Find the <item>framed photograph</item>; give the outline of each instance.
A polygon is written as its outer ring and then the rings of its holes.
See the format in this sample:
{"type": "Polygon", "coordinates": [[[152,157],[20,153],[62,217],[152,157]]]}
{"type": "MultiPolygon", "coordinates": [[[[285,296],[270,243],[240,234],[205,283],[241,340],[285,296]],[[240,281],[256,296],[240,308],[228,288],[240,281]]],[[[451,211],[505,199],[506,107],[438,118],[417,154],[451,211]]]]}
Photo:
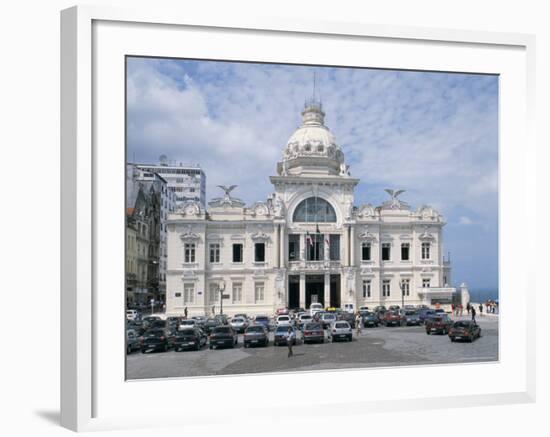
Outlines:
{"type": "Polygon", "coordinates": [[[526,255],[535,245],[535,219],[527,205],[534,191],[534,146],[532,136],[534,38],[524,35],[334,23],[288,22],[271,19],[236,22],[156,12],[77,7],[62,11],[62,424],[74,431],[162,425],[196,425],[215,418],[218,423],[237,421],[243,405],[229,402],[210,403],[221,394],[246,393],[259,401],[247,407],[251,421],[275,421],[282,415],[318,415],[527,402],[534,400],[534,319],[526,313],[534,294],[534,272],[526,255]],[[138,413],[144,399],[163,399],[149,404],[146,415],[138,413]],[[319,393],[323,396],[302,396],[295,393],[319,393]],[[195,400],[181,405],[181,397],[195,400]]]}

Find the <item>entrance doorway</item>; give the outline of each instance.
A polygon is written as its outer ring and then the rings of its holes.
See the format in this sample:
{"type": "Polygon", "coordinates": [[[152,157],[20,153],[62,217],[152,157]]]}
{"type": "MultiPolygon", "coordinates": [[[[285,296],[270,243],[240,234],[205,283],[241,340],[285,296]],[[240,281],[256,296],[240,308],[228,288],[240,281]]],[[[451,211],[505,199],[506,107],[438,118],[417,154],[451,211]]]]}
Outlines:
{"type": "Polygon", "coordinates": [[[339,308],[341,305],[341,289],[340,285],[341,283],[339,274],[330,275],[330,306],[332,307],[339,308]]]}
{"type": "Polygon", "coordinates": [[[306,275],[306,291],[305,295],[306,301],[306,310],[310,307],[311,303],[320,303],[324,305],[324,275],[306,275]]]}
{"type": "Polygon", "coordinates": [[[299,308],[299,275],[289,275],[288,302],[288,308],[299,308]]]}

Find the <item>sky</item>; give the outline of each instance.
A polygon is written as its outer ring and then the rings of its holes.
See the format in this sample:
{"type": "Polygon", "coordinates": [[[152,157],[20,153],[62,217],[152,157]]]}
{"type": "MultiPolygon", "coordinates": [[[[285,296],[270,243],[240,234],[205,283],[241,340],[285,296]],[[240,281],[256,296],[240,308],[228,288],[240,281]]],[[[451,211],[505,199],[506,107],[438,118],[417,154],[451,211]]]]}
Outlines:
{"type": "Polygon", "coordinates": [[[200,164],[207,176],[207,200],[220,195],[219,185],[239,185],[231,194],[249,204],[266,198],[273,190],[268,177],[276,174],[276,166],[291,135],[300,124],[304,101],[312,97],[315,76],[315,97],[321,100],[326,114],[325,121],[343,151],[352,176],[361,180],[355,191],[355,205],[370,203],[377,206],[389,198],[383,188],[406,189],[400,198],[415,208],[425,204],[435,207],[444,217],[444,251],[451,254],[453,286],[465,281],[472,290],[498,290],[498,76],[490,75],[372,69],[130,57],[127,61],[127,158],[129,162],[157,163],[160,155],[165,154],[170,162],[200,164]]]}

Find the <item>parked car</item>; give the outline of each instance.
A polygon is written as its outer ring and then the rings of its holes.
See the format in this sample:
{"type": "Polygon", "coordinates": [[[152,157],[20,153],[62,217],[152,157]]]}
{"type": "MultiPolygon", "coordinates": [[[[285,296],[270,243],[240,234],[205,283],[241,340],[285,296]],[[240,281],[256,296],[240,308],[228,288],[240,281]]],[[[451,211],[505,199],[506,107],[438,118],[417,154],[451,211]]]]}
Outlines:
{"type": "Polygon", "coordinates": [[[138,320],[139,318],[139,313],[137,310],[133,309],[130,309],[126,311],[126,319],[131,321],[138,320]]]}
{"type": "Polygon", "coordinates": [[[173,342],[173,346],[175,351],[177,352],[188,349],[199,350],[206,344],[207,339],[203,331],[198,328],[191,327],[176,332],[174,333],[173,342]]]}
{"type": "Polygon", "coordinates": [[[280,315],[288,315],[289,313],[289,309],[285,307],[286,308],[278,308],[275,313],[277,316],[280,315]]]}
{"type": "Polygon", "coordinates": [[[400,306],[398,305],[392,305],[388,307],[389,311],[398,311],[400,310],[400,306]]]}
{"type": "Polygon", "coordinates": [[[230,325],[233,329],[235,331],[238,333],[243,333],[248,326],[248,322],[244,318],[240,317],[235,317],[230,321],[230,325]]]}
{"type": "Polygon", "coordinates": [[[456,321],[451,327],[448,334],[451,341],[453,342],[457,340],[466,340],[471,342],[475,339],[481,337],[481,328],[475,322],[466,320],[467,321],[456,321]]]}
{"type": "Polygon", "coordinates": [[[438,316],[428,319],[426,323],[426,332],[428,335],[433,334],[448,334],[450,329],[453,324],[453,322],[447,314],[439,314],[438,316]]]}
{"type": "Polygon", "coordinates": [[[214,318],[218,319],[222,325],[227,325],[229,324],[229,320],[227,315],[223,314],[218,314],[214,316],[214,318]]]}
{"type": "MultiPolygon", "coordinates": [[[[288,333],[289,325],[285,326],[278,326],[275,328],[274,337],[274,345],[277,346],[282,345],[286,345],[287,343],[287,337],[288,333]]],[[[296,333],[295,328],[291,327],[289,328],[293,330],[294,335],[292,343],[294,345],[296,345],[297,341],[296,337],[296,333]]]]}
{"type": "Polygon", "coordinates": [[[196,322],[199,326],[203,326],[207,319],[207,317],[203,316],[195,316],[191,317],[191,319],[196,321],[196,322]]]}
{"type": "Polygon", "coordinates": [[[322,324],[324,329],[325,329],[329,328],[331,324],[337,320],[336,314],[329,312],[323,312],[320,317],[320,321],[322,324]]]}
{"type": "Polygon", "coordinates": [[[198,324],[197,320],[193,319],[183,319],[179,321],[178,330],[188,329],[190,328],[194,328],[198,326],[198,324]]]}
{"type": "Polygon", "coordinates": [[[265,326],[265,327],[269,332],[270,326],[270,320],[268,316],[264,315],[257,315],[255,318],[255,324],[259,324],[265,326]]]}
{"type": "Polygon", "coordinates": [[[277,327],[282,326],[287,326],[287,327],[293,324],[293,322],[290,316],[288,315],[278,315],[276,319],[276,325],[277,327]]]}
{"type": "Polygon", "coordinates": [[[338,320],[342,320],[348,322],[352,328],[355,328],[355,324],[356,324],[355,320],[356,318],[355,314],[346,312],[341,312],[337,318],[338,320]]]}
{"type": "Polygon", "coordinates": [[[377,314],[371,311],[367,311],[367,312],[362,313],[362,319],[364,327],[378,327],[380,322],[378,318],[377,314]]]}
{"type": "Polygon", "coordinates": [[[311,322],[305,324],[303,330],[303,343],[317,342],[324,343],[325,333],[322,324],[317,322],[311,322]]]}
{"type": "Polygon", "coordinates": [[[126,332],[126,348],[127,354],[129,354],[136,350],[139,350],[141,347],[138,332],[132,329],[127,329],[126,332]]]}
{"type": "Polygon", "coordinates": [[[146,330],[144,323],[140,320],[135,320],[133,321],[127,321],[126,328],[129,329],[133,329],[139,335],[137,336],[141,336],[146,330]]]}
{"type": "Polygon", "coordinates": [[[447,312],[442,308],[437,308],[434,310],[436,314],[444,314],[447,312]]]}
{"type": "Polygon", "coordinates": [[[140,344],[141,352],[144,353],[152,351],[161,351],[166,352],[169,348],[169,338],[168,332],[164,329],[150,329],[145,332],[141,338],[140,344]]]}
{"type": "Polygon", "coordinates": [[[299,329],[303,329],[305,324],[306,324],[312,321],[313,319],[313,317],[308,313],[303,313],[299,315],[297,321],[297,325],[299,329]]]}
{"type": "Polygon", "coordinates": [[[408,305],[404,305],[403,310],[410,311],[415,311],[417,309],[414,305],[406,304],[408,305]]]}
{"type": "Polygon", "coordinates": [[[414,310],[404,310],[402,313],[402,319],[403,325],[410,326],[418,326],[422,324],[418,312],[414,310]]]}
{"type": "Polygon", "coordinates": [[[427,320],[431,318],[431,317],[435,317],[436,314],[434,310],[424,308],[419,311],[419,318],[421,322],[425,324],[427,320]]]}
{"type": "Polygon", "coordinates": [[[269,341],[268,336],[268,329],[263,325],[257,324],[248,326],[244,332],[244,340],[243,338],[245,348],[253,346],[268,346],[269,341]]]}
{"type": "Polygon", "coordinates": [[[149,324],[149,329],[165,329],[167,328],[167,324],[166,320],[158,319],[159,320],[155,320],[151,321],[150,326],[149,324]]]}
{"type": "Polygon", "coordinates": [[[309,311],[311,316],[315,316],[315,314],[321,311],[323,311],[323,305],[320,303],[312,303],[310,306],[309,311]]]}
{"type": "Polygon", "coordinates": [[[149,316],[142,318],[143,323],[145,328],[148,329],[150,326],[151,328],[152,323],[157,320],[161,320],[162,319],[158,316],[149,316]]]}
{"type": "Polygon", "coordinates": [[[381,321],[384,326],[400,326],[401,324],[401,315],[396,311],[386,311],[381,321]]]}
{"type": "Polygon", "coordinates": [[[369,307],[365,306],[360,306],[358,310],[360,313],[364,312],[369,311],[369,307]]]}
{"type": "Polygon", "coordinates": [[[248,318],[247,314],[241,313],[240,314],[236,314],[232,317],[235,318],[242,318],[246,320],[248,323],[249,321],[249,316],[248,318]]]}
{"type": "Polygon", "coordinates": [[[219,319],[215,318],[210,318],[205,321],[205,322],[203,326],[206,333],[209,334],[215,328],[222,325],[221,321],[219,319]]]}
{"type": "Polygon", "coordinates": [[[378,319],[381,321],[387,311],[387,310],[385,306],[376,306],[373,311],[377,314],[378,319]]]}
{"type": "Polygon", "coordinates": [[[233,348],[237,344],[238,340],[238,336],[236,332],[230,326],[222,325],[213,328],[211,332],[209,342],[210,349],[227,346],[233,348]]]}
{"type": "Polygon", "coordinates": [[[333,323],[331,326],[330,330],[332,342],[343,340],[352,341],[352,328],[350,324],[346,321],[341,320],[333,323]]]}

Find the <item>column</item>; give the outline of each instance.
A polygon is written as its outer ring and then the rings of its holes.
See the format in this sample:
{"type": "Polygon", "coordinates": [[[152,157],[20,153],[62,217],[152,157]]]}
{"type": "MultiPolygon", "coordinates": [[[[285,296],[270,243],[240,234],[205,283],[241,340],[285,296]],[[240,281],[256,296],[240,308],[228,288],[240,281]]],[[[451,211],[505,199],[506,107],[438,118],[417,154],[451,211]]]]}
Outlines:
{"type": "Polygon", "coordinates": [[[279,242],[280,252],[279,250],[280,255],[279,260],[279,264],[280,268],[284,268],[285,266],[285,254],[286,250],[284,242],[284,227],[281,223],[280,228],[279,242]]]}
{"type": "Polygon", "coordinates": [[[275,230],[275,246],[274,253],[275,261],[274,263],[276,268],[280,268],[280,252],[279,254],[280,248],[280,225],[276,225],[275,230]]]}
{"type": "Polygon", "coordinates": [[[306,284],[306,277],[305,273],[300,273],[299,286],[299,307],[304,308],[305,310],[306,300],[306,290],[305,292],[306,284]]]}
{"type": "Polygon", "coordinates": [[[350,226],[350,266],[355,266],[355,228],[354,226],[350,226]]]}
{"type": "Polygon", "coordinates": [[[325,308],[329,306],[330,306],[330,274],[331,273],[327,272],[324,275],[324,306],[325,308]]]}
{"type": "Polygon", "coordinates": [[[306,244],[306,236],[303,232],[301,235],[300,233],[300,246],[299,257],[300,261],[305,261],[306,259],[306,249],[307,251],[306,244]]]}
{"type": "Polygon", "coordinates": [[[349,228],[346,226],[343,233],[342,243],[344,250],[344,266],[349,266],[349,239],[348,234],[349,228]]]}

